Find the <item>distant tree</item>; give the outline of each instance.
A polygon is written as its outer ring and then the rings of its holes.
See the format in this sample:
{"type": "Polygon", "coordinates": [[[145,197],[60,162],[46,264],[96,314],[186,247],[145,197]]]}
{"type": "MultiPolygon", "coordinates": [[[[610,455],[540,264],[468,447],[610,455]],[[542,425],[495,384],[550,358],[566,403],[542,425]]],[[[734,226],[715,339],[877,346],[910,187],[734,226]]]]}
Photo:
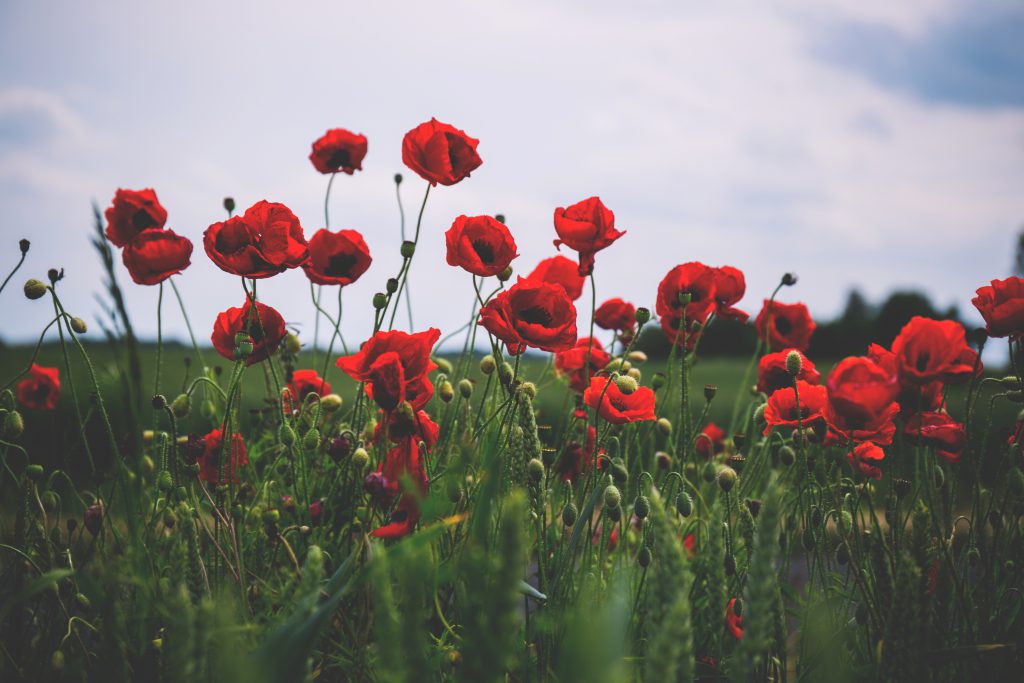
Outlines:
{"type": "Polygon", "coordinates": [[[879,309],[878,314],[873,322],[870,340],[888,347],[906,323],[914,316],[920,316],[938,319],[957,319],[957,311],[955,307],[951,308],[944,312],[938,311],[932,304],[926,295],[919,292],[909,291],[893,292],[879,309]]]}

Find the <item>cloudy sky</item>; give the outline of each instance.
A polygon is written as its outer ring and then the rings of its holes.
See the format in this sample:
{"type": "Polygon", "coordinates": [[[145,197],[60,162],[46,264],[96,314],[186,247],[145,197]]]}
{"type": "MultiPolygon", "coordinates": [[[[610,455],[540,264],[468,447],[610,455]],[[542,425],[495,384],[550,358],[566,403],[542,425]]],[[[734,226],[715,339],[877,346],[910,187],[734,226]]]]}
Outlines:
{"type": "MultiPolygon", "coordinates": [[[[363,173],[336,179],[330,226],[363,231],[375,260],[370,272],[346,291],[346,337],[361,340],[372,326],[370,298],[397,269],[399,226],[391,176],[402,169],[400,150],[403,133],[433,115],[479,138],[483,165],[468,181],[432,192],[412,276],[417,325],[451,330],[463,323],[472,297],[468,274],[444,264],[443,233],[457,214],[504,213],[519,245],[521,274],[553,252],[552,209],[597,194],[613,209],[627,235],[597,257],[598,299],[617,295],[652,308],[657,282],[674,264],[691,260],[736,265],[748,274],[745,307],[754,311],[783,271],[798,272],[801,282],[784,297],[804,300],[819,317],[836,315],[853,285],[875,300],[894,288],[919,288],[973,316],[969,301],[976,287],[1009,274],[1014,238],[1024,219],[1024,13],[1019,4],[957,0],[758,2],[520,2],[340,3],[184,2],[157,8],[158,3],[2,3],[0,17],[0,269],[16,261],[18,237],[34,243],[23,276],[43,277],[48,267],[64,267],[66,306],[88,320],[99,314],[100,265],[89,245],[91,201],[106,207],[117,188],[154,187],[169,213],[168,227],[196,242],[192,265],[178,280],[199,335],[207,338],[217,311],[242,303],[240,284],[209,263],[200,244],[204,229],[223,216],[222,197],[234,196],[241,210],[260,199],[284,202],[299,216],[308,235],[322,226],[325,180],[308,162],[309,144],[329,127],[346,127],[370,138],[363,173]]],[[[313,311],[304,274],[290,271],[260,286],[261,296],[311,336],[313,311]]],[[[4,292],[5,340],[33,338],[49,318],[48,305],[4,292]]],[[[133,286],[121,268],[131,310],[142,336],[155,335],[156,288],[133,286]]],[[[408,171],[403,189],[407,212],[418,206],[425,183],[408,171]]],[[[185,328],[172,300],[165,302],[165,330],[181,338],[185,328]]]]}

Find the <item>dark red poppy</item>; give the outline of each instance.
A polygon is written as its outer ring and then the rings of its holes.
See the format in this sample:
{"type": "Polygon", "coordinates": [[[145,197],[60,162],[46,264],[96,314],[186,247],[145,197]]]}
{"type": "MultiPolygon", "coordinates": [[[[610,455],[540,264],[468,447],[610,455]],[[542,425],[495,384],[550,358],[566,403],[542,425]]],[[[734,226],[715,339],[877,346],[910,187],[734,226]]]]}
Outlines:
{"type": "Polygon", "coordinates": [[[887,370],[867,357],[850,357],[841,361],[831,372],[826,382],[830,401],[824,414],[830,430],[829,438],[831,442],[868,441],[884,445],[891,443],[896,429],[892,419],[899,413],[899,406],[895,400],[899,392],[898,382],[887,370]]]}
{"type": "Polygon", "coordinates": [[[697,452],[707,458],[714,454],[721,453],[724,449],[725,445],[726,431],[710,420],[700,433],[695,442],[695,448],[697,452]]]}
{"type": "Polygon", "coordinates": [[[958,462],[966,440],[964,425],[955,421],[951,416],[943,412],[922,412],[909,417],[904,425],[903,433],[905,438],[912,443],[928,446],[936,449],[936,454],[950,462],[958,462]]]}
{"type": "Polygon", "coordinates": [[[792,378],[788,371],[786,360],[790,352],[796,351],[800,356],[802,360],[800,373],[796,377],[811,384],[820,384],[820,375],[813,363],[801,353],[795,349],[784,349],[784,350],[767,354],[761,358],[759,362],[757,390],[770,396],[775,390],[793,385],[792,378]]]}
{"type": "Polygon", "coordinates": [[[967,381],[975,372],[975,364],[980,369],[976,352],[967,345],[963,326],[957,322],[949,320],[941,321],[915,316],[903,328],[892,344],[892,352],[896,357],[901,380],[920,386],[939,380],[947,382],[967,381]]]}
{"type": "MultiPolygon", "coordinates": [[[[583,443],[575,439],[567,441],[560,457],[553,468],[562,481],[576,481],[580,474],[592,466],[596,442],[596,431],[593,425],[587,424],[583,443]]],[[[585,419],[585,413],[583,413],[583,419],[585,419]]]]}
{"type": "Polygon", "coordinates": [[[767,345],[769,350],[793,347],[802,352],[806,351],[816,326],[806,306],[802,303],[786,304],[766,299],[762,308],[755,321],[755,328],[759,336],[767,345]]]}
{"type": "Polygon", "coordinates": [[[521,354],[527,346],[547,351],[556,352],[571,348],[577,342],[576,309],[563,288],[555,284],[524,279],[520,279],[515,285],[499,294],[480,310],[478,323],[507,345],[510,353],[521,354]]]}
{"type": "Polygon", "coordinates": [[[634,328],[636,321],[636,310],[634,305],[619,298],[612,298],[602,303],[595,311],[595,324],[602,329],[622,331],[630,331],[634,328]]]}
{"type": "Polygon", "coordinates": [[[321,397],[331,393],[331,386],[312,369],[298,369],[293,372],[291,381],[288,386],[294,400],[297,404],[301,404],[307,395],[313,393],[317,394],[321,397]]]}
{"type": "Polygon", "coordinates": [[[883,449],[874,443],[870,442],[864,442],[859,444],[851,451],[847,453],[848,460],[855,470],[866,476],[880,481],[882,477],[881,469],[875,464],[884,459],[885,455],[883,449]]]}
{"type": "Polygon", "coordinates": [[[367,138],[361,134],[356,134],[344,129],[338,128],[329,130],[312,144],[312,150],[309,158],[314,166],[320,173],[327,174],[342,172],[351,175],[357,170],[362,170],[361,164],[367,152],[367,138]]]}
{"type": "Polygon", "coordinates": [[[385,410],[392,410],[403,401],[409,401],[414,408],[420,408],[430,400],[434,390],[427,374],[438,366],[430,359],[431,349],[440,336],[440,331],[434,327],[425,331],[411,334],[397,330],[379,332],[362,345],[358,353],[337,359],[337,366],[355,380],[366,382],[366,392],[385,410]]]}
{"type": "Polygon", "coordinates": [[[482,277],[494,276],[505,270],[518,255],[515,242],[508,228],[493,217],[484,215],[471,217],[462,215],[457,217],[446,234],[446,258],[449,265],[460,267],[473,274],[482,277]]]}
{"type": "Polygon", "coordinates": [[[204,233],[204,248],[210,259],[220,268],[226,272],[248,278],[266,278],[303,264],[310,255],[299,219],[285,205],[261,200],[249,208],[245,213],[211,225],[204,233]]]}
{"type": "Polygon", "coordinates": [[[553,241],[557,249],[563,244],[579,253],[579,261],[578,274],[585,277],[592,273],[594,265],[594,254],[609,246],[626,233],[617,231],[614,226],[614,215],[596,195],[565,208],[557,208],[554,213],[554,225],[559,238],[553,241]]]}
{"type": "Polygon", "coordinates": [[[561,375],[569,377],[569,387],[575,391],[583,393],[589,385],[590,379],[607,366],[611,361],[611,357],[603,348],[599,340],[587,337],[578,339],[576,345],[566,350],[556,353],[554,362],[556,371],[561,375]]]}
{"type": "Polygon", "coordinates": [[[399,483],[407,477],[413,486],[413,490],[407,490],[403,492],[398,504],[393,512],[389,523],[371,532],[371,536],[378,538],[399,538],[412,532],[420,519],[419,500],[427,494],[429,486],[418,444],[414,439],[406,439],[389,450],[381,467],[381,472],[390,493],[398,493],[399,483]]]}
{"type": "Polygon", "coordinates": [[[796,428],[800,426],[804,428],[813,428],[824,421],[824,412],[828,403],[828,393],[825,387],[810,384],[798,379],[795,392],[793,387],[778,389],[769,397],[764,414],[766,426],[763,433],[767,436],[773,428],[780,427],[796,428]],[[796,408],[799,401],[799,412],[796,408]]]}
{"type": "Polygon", "coordinates": [[[107,221],[106,236],[116,247],[123,247],[144,230],[155,228],[163,228],[167,219],[167,212],[160,203],[153,189],[135,190],[117,189],[111,205],[106,209],[105,216],[107,221]]]}
{"type": "Polygon", "coordinates": [[[141,232],[126,245],[122,253],[122,260],[134,282],[141,285],[155,285],[182,271],[190,265],[190,258],[193,248],[192,242],[186,238],[179,236],[169,229],[148,229],[141,232]]]}
{"type": "Polygon", "coordinates": [[[402,152],[403,163],[434,187],[439,183],[446,186],[451,186],[470,176],[471,172],[481,165],[482,161],[476,150],[480,141],[470,137],[455,127],[433,118],[429,121],[421,124],[407,133],[403,139],[402,152]]]}
{"type": "Polygon", "coordinates": [[[325,228],[318,230],[308,242],[309,258],[302,266],[306,275],[314,284],[346,286],[355,282],[370,267],[372,260],[365,240],[359,232],[354,230],[342,230],[332,232],[325,228]]]}
{"type": "Polygon", "coordinates": [[[18,382],[16,389],[18,401],[24,407],[35,410],[51,410],[55,408],[60,392],[59,369],[55,367],[48,367],[32,364],[27,377],[18,382]]]}
{"type": "Polygon", "coordinates": [[[252,351],[246,360],[247,365],[252,365],[269,357],[279,346],[286,333],[285,322],[279,313],[271,307],[257,301],[255,311],[252,310],[251,302],[247,301],[242,308],[230,308],[218,314],[211,338],[213,345],[220,355],[229,360],[235,360],[236,335],[243,333],[248,335],[252,343],[252,351]]]}
{"type": "Polygon", "coordinates": [[[870,344],[868,351],[868,357],[887,372],[894,379],[899,382],[900,392],[896,399],[900,407],[901,414],[907,415],[922,411],[935,411],[940,409],[944,402],[943,392],[944,384],[941,380],[936,380],[920,386],[900,378],[898,358],[892,352],[877,344],[870,344]]]}
{"type": "Polygon", "coordinates": [[[682,540],[683,547],[686,552],[688,557],[692,560],[696,555],[696,536],[693,532],[685,536],[682,540]]]}
{"type": "Polygon", "coordinates": [[[427,412],[421,409],[416,411],[409,411],[399,410],[381,414],[381,419],[374,430],[373,443],[377,443],[383,438],[386,428],[388,440],[398,443],[411,438],[426,445],[427,452],[431,451],[440,434],[440,426],[432,420],[427,412]]]}
{"type": "Polygon", "coordinates": [[[230,447],[225,447],[222,429],[214,429],[202,437],[201,444],[202,450],[198,453],[197,462],[200,466],[199,479],[216,485],[230,482],[239,483],[238,468],[248,464],[246,447],[242,438],[237,432],[232,434],[230,447]]]}
{"type": "Polygon", "coordinates": [[[556,255],[541,261],[527,277],[522,279],[552,283],[561,286],[572,301],[579,299],[582,294],[585,278],[579,275],[577,264],[570,259],[560,255],[556,255]]]}
{"type": "Polygon", "coordinates": [[[976,297],[972,299],[972,303],[984,318],[988,335],[992,337],[1006,337],[1019,338],[1024,336],[1024,279],[1017,277],[1011,277],[1004,280],[992,280],[990,285],[979,288],[976,292],[976,297]]]}
{"type": "Polygon", "coordinates": [[[716,314],[719,318],[744,322],[749,318],[749,314],[733,306],[745,296],[745,277],[741,270],[731,266],[723,266],[715,269],[715,290],[716,314]]]}
{"type": "Polygon", "coordinates": [[[593,377],[583,396],[584,403],[597,411],[601,418],[612,424],[623,424],[641,421],[655,420],[655,394],[650,388],[641,386],[629,394],[623,393],[615,382],[606,377],[593,377]]]}
{"type": "Polygon", "coordinates": [[[727,628],[734,638],[738,639],[742,639],[743,635],[743,619],[741,615],[737,615],[735,610],[736,598],[732,598],[728,604],[726,614],[726,624],[727,628]]]}

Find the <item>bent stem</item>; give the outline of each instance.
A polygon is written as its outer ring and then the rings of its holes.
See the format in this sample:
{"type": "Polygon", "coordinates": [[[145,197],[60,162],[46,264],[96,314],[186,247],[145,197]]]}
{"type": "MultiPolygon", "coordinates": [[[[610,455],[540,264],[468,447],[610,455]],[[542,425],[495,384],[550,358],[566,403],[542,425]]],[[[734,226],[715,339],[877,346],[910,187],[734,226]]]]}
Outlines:
{"type": "MultiPolygon", "coordinates": [[[[395,316],[398,308],[398,304],[407,285],[412,259],[415,253],[415,247],[418,243],[425,208],[430,192],[432,186],[428,184],[426,189],[418,216],[414,238],[412,242],[414,246],[413,254],[404,258],[402,269],[400,273],[400,284],[395,296],[395,305],[392,310],[389,322],[389,330],[393,328],[395,316]]],[[[414,329],[410,315],[410,330],[414,329]]],[[[388,303],[391,303],[390,298],[388,303]]]]}

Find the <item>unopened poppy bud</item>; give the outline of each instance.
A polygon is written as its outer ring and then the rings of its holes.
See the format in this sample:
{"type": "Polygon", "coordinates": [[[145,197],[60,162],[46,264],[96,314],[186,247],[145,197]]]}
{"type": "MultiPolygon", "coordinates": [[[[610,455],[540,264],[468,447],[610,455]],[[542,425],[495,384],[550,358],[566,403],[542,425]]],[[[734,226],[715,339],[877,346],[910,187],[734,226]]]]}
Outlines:
{"type": "Polygon", "coordinates": [[[639,384],[642,378],[641,371],[637,368],[634,367],[629,369],[625,375],[635,380],[639,384]]]}
{"type": "Polygon", "coordinates": [[[446,375],[450,375],[455,371],[450,361],[442,357],[432,357],[432,361],[438,366],[438,370],[446,375]]]}
{"type": "Polygon", "coordinates": [[[401,173],[396,173],[394,176],[394,182],[396,185],[400,185],[403,181],[403,177],[401,173]]]}
{"type": "Polygon", "coordinates": [[[672,459],[668,453],[663,451],[659,451],[655,453],[655,461],[656,465],[659,470],[668,470],[671,466],[672,459]]]}
{"type": "Polygon", "coordinates": [[[693,511],[693,499],[687,492],[680,492],[676,499],[676,509],[679,514],[684,517],[689,517],[693,511]]]}
{"type": "Polygon", "coordinates": [[[780,462],[785,466],[791,466],[795,461],[795,451],[789,446],[787,445],[780,448],[779,453],[780,462]]]}
{"type": "Polygon", "coordinates": [[[312,428],[307,431],[303,438],[303,446],[304,450],[311,452],[315,451],[319,448],[321,440],[320,432],[316,428],[312,428]]]}
{"type": "Polygon", "coordinates": [[[294,356],[301,352],[302,345],[298,336],[290,332],[285,335],[284,342],[284,349],[286,354],[294,356]]]}
{"type": "Polygon", "coordinates": [[[28,279],[24,286],[24,293],[27,298],[31,300],[36,300],[46,295],[48,289],[46,284],[36,279],[28,279]]]}
{"type": "Polygon", "coordinates": [[[648,546],[643,546],[638,553],[637,558],[638,563],[641,568],[645,568],[649,566],[652,558],[651,552],[648,546]]]}
{"type": "Polygon", "coordinates": [[[652,388],[656,391],[663,387],[665,384],[666,378],[665,374],[660,372],[656,372],[651,379],[651,384],[652,388]]]}
{"type": "Polygon", "coordinates": [[[1011,389],[1015,389],[1021,386],[1021,382],[1020,378],[1011,375],[1003,378],[1000,381],[1001,384],[1006,387],[1011,389]]]}
{"type": "Polygon", "coordinates": [[[369,462],[369,455],[365,448],[359,447],[354,451],[352,458],[352,462],[356,469],[359,471],[363,470],[369,462]]]}
{"type": "Polygon", "coordinates": [[[39,480],[45,473],[44,469],[41,465],[37,464],[31,464],[26,467],[26,473],[30,479],[35,480],[39,480]]]}
{"type": "Polygon", "coordinates": [[[30,245],[30,241],[26,239],[20,239],[19,244],[20,254],[25,254],[29,251],[30,245]]]}
{"type": "Polygon", "coordinates": [[[56,672],[62,672],[65,666],[65,657],[62,651],[58,649],[52,653],[50,662],[52,669],[56,672]]]}
{"type": "Polygon", "coordinates": [[[621,493],[615,485],[609,485],[604,491],[603,498],[604,506],[608,508],[618,508],[621,502],[621,493]]]}
{"type": "Polygon", "coordinates": [[[531,481],[536,484],[541,482],[544,476],[545,471],[543,463],[538,458],[532,458],[527,464],[527,472],[531,481]]]}
{"type": "Polygon", "coordinates": [[[335,393],[325,395],[321,398],[320,402],[322,409],[329,413],[335,412],[341,408],[343,404],[343,400],[341,396],[335,393]]]}
{"type": "Polygon", "coordinates": [[[846,543],[840,543],[836,549],[835,557],[838,564],[844,566],[849,563],[850,557],[849,549],[846,543]]]}
{"type": "Polygon", "coordinates": [[[911,483],[909,480],[902,478],[898,478],[894,480],[894,491],[899,499],[905,498],[911,491],[911,483]]]}
{"type": "Polygon", "coordinates": [[[152,397],[151,402],[152,408],[155,410],[162,410],[167,407],[167,402],[166,397],[161,394],[157,394],[152,397]]]}
{"type": "Polygon", "coordinates": [[[761,425],[765,424],[765,418],[764,416],[766,408],[766,404],[759,404],[755,410],[753,416],[755,425],[761,425]]]}
{"type": "Polygon", "coordinates": [[[648,322],[651,318],[651,313],[649,309],[644,307],[638,307],[635,312],[635,319],[638,324],[642,326],[648,322]]]}
{"type": "Polygon", "coordinates": [[[24,422],[21,413],[15,409],[6,414],[3,423],[3,433],[6,438],[18,438],[24,431],[24,422]]]}
{"type": "Polygon", "coordinates": [[[175,398],[171,405],[171,410],[175,417],[180,419],[185,417],[189,414],[191,407],[191,402],[190,397],[186,394],[181,394],[175,398]]]}
{"type": "Polygon", "coordinates": [[[729,467],[723,467],[718,474],[717,479],[718,484],[721,490],[728,493],[735,485],[737,478],[735,470],[729,467]]]}
{"type": "Polygon", "coordinates": [[[537,386],[532,382],[523,382],[519,387],[518,391],[531,401],[535,399],[537,395],[537,386]]]}
{"type": "Polygon", "coordinates": [[[217,414],[216,404],[212,400],[206,399],[201,405],[201,415],[205,418],[211,420],[215,418],[217,414]]]}
{"type": "Polygon", "coordinates": [[[391,277],[386,282],[386,291],[391,294],[393,294],[398,291],[399,286],[399,282],[397,278],[391,277]]]}
{"type": "Polygon", "coordinates": [[[633,510],[638,519],[643,520],[649,515],[650,509],[650,503],[647,497],[643,495],[638,495],[635,501],[633,510]]]}
{"type": "Polygon", "coordinates": [[[376,292],[373,296],[372,302],[373,306],[376,310],[380,310],[386,307],[388,302],[388,298],[386,294],[381,292],[376,292]]]}
{"type": "Polygon", "coordinates": [[[796,284],[798,280],[798,276],[794,273],[786,272],[782,277],[781,281],[782,285],[787,286],[792,286],[796,284]]]}
{"type": "Polygon", "coordinates": [[[86,333],[88,328],[85,322],[81,318],[77,317],[72,317],[70,321],[70,326],[73,331],[77,334],[81,335],[86,333]]]}
{"type": "Polygon", "coordinates": [[[297,436],[291,426],[286,423],[282,423],[279,430],[279,439],[282,444],[287,447],[294,445],[297,436]]]}
{"type": "Polygon", "coordinates": [[[496,362],[493,356],[489,354],[484,356],[483,356],[479,364],[480,371],[485,375],[490,375],[496,370],[496,362]]]}
{"type": "Polygon", "coordinates": [[[171,474],[168,470],[162,470],[159,474],[157,480],[157,485],[159,490],[165,493],[171,490],[173,486],[173,482],[171,474]]]}
{"type": "Polygon", "coordinates": [[[845,538],[849,535],[853,525],[853,519],[852,515],[849,511],[844,509],[839,513],[837,520],[837,527],[841,536],[845,538]]]}
{"type": "Polygon", "coordinates": [[[614,524],[616,524],[621,520],[622,516],[622,511],[621,507],[617,507],[613,508],[605,507],[603,511],[614,524]]]}
{"type": "Polygon", "coordinates": [[[615,381],[617,388],[624,394],[628,395],[634,393],[638,387],[637,381],[633,378],[627,375],[620,375],[615,381]]]}
{"type": "Polygon", "coordinates": [[[805,550],[809,552],[815,548],[816,544],[816,539],[812,528],[806,527],[802,533],[801,541],[805,550]]]}
{"type": "Polygon", "coordinates": [[[613,479],[617,485],[624,486],[628,480],[629,474],[627,469],[620,459],[616,459],[618,462],[613,463],[611,472],[613,479]]]}
{"type": "Polygon", "coordinates": [[[454,389],[452,385],[449,381],[446,380],[441,382],[438,388],[438,396],[444,403],[448,403],[454,399],[454,389]]]}
{"type": "Polygon", "coordinates": [[[458,389],[461,396],[465,399],[469,400],[472,396],[474,388],[473,383],[468,379],[462,379],[458,384],[458,389]]]}
{"type": "Polygon", "coordinates": [[[642,351],[636,350],[628,353],[626,357],[627,360],[635,365],[642,364],[648,360],[647,354],[642,351]]]}
{"type": "Polygon", "coordinates": [[[507,282],[512,276],[514,271],[511,265],[509,265],[500,272],[497,277],[500,282],[507,282]]]}
{"type": "Polygon", "coordinates": [[[797,350],[791,350],[786,357],[786,367],[787,371],[791,377],[796,378],[800,373],[802,369],[802,356],[797,350]]]}
{"type": "Polygon", "coordinates": [[[101,530],[104,516],[104,507],[102,501],[98,501],[86,509],[84,515],[84,525],[89,532],[95,537],[101,530]]]}
{"type": "Polygon", "coordinates": [[[665,436],[669,436],[672,432],[672,423],[668,419],[663,417],[657,420],[656,425],[657,428],[660,433],[665,436]]]}
{"type": "Polygon", "coordinates": [[[576,522],[578,518],[578,510],[574,503],[570,502],[562,509],[561,517],[563,524],[567,527],[572,527],[576,522]]]}
{"type": "Polygon", "coordinates": [[[401,256],[406,259],[411,259],[415,253],[416,247],[415,243],[407,240],[402,243],[400,250],[401,256]]]}
{"type": "Polygon", "coordinates": [[[271,525],[277,524],[280,520],[280,511],[273,508],[271,508],[264,511],[261,517],[264,524],[271,525]]]}
{"type": "Polygon", "coordinates": [[[514,375],[514,369],[509,363],[505,362],[500,365],[498,374],[499,378],[504,384],[508,384],[512,379],[514,375]]]}
{"type": "Polygon", "coordinates": [[[235,200],[231,197],[225,197],[223,200],[223,206],[226,211],[230,214],[234,212],[236,205],[235,200]]]}

